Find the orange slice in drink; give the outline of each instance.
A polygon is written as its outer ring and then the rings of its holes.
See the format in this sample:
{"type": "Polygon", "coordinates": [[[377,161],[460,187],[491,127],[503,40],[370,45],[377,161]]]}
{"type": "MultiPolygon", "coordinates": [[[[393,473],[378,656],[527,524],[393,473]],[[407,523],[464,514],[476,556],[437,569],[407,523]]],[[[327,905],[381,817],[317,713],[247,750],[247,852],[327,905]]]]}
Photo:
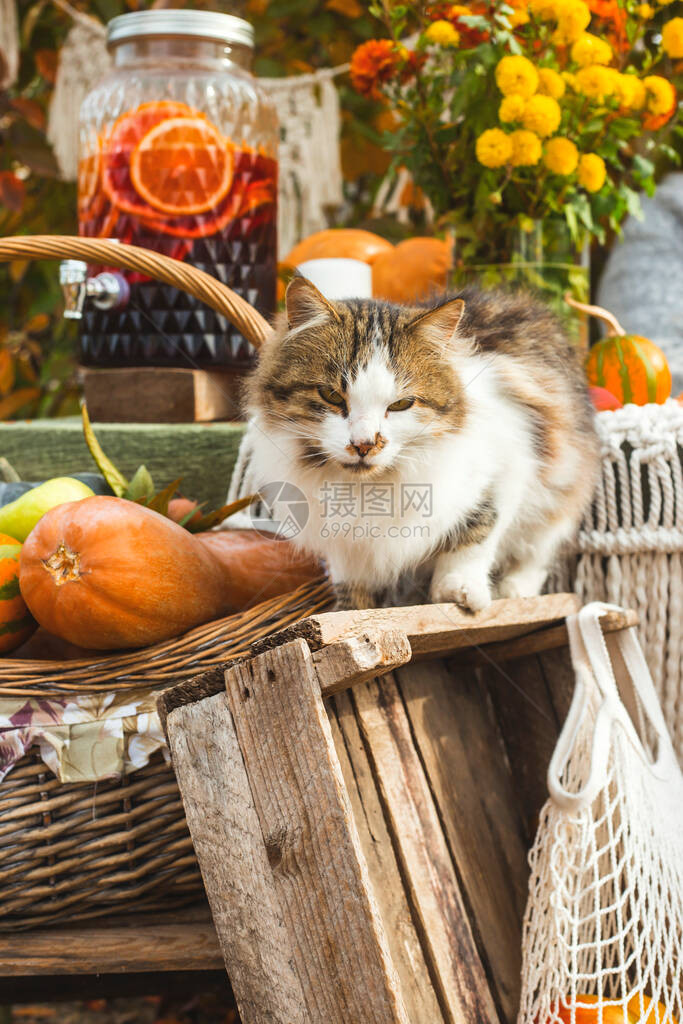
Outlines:
{"type": "Polygon", "coordinates": [[[214,209],[228,193],[233,179],[233,159],[231,147],[210,122],[201,118],[173,117],[161,121],[146,133],[133,152],[130,159],[130,175],[132,183],[139,196],[155,210],[170,216],[178,216],[202,214],[214,209]]]}
{"type": "Polygon", "coordinates": [[[148,101],[122,114],[114,123],[101,140],[102,161],[102,187],[111,202],[122,210],[137,215],[152,215],[156,212],[146,203],[142,201],[131,181],[129,164],[131,155],[145,135],[154,127],[165,120],[174,118],[207,119],[201,112],[180,101],[171,100],[148,101]]]}

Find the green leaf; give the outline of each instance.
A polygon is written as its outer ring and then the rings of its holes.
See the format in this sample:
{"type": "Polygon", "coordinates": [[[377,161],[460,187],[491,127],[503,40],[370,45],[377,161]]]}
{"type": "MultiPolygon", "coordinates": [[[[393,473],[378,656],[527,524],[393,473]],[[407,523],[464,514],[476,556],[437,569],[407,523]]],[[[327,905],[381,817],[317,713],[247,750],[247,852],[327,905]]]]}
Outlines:
{"type": "Polygon", "coordinates": [[[147,502],[151,501],[155,495],[155,489],[151,475],[145,466],[141,465],[136,471],[125,492],[122,496],[128,500],[137,501],[144,500],[147,502]]]}
{"type": "Polygon", "coordinates": [[[168,517],[168,506],[170,501],[173,497],[183,479],[179,478],[172,482],[159,492],[149,501],[140,500],[139,503],[146,504],[148,508],[168,517]]]}
{"type": "Polygon", "coordinates": [[[83,401],[81,407],[82,420],[85,440],[91,455],[97,466],[116,496],[123,497],[130,483],[105,454],[96,438],[90,422],[85,401],[83,401]]]}
{"type": "Polygon", "coordinates": [[[252,504],[259,497],[258,494],[252,494],[237,500],[203,516],[200,520],[188,524],[187,528],[190,532],[195,533],[202,532],[210,529],[219,524],[230,516],[252,504]]]}

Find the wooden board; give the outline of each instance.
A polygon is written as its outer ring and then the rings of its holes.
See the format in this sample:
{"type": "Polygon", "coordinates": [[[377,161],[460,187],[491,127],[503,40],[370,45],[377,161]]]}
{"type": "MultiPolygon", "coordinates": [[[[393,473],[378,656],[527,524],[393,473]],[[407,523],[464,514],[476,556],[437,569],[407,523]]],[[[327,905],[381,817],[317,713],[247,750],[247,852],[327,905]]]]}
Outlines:
{"type": "Polygon", "coordinates": [[[225,692],[202,701],[176,709],[167,720],[169,739],[189,826],[237,1003],[244,1019],[252,1024],[303,1024],[307,1021],[300,981],[294,968],[291,950],[248,781],[225,692]]]}
{"type": "MultiPolygon", "coordinates": [[[[146,464],[159,488],[179,477],[184,478],[180,489],[188,496],[207,503],[207,508],[218,508],[224,503],[244,426],[237,423],[163,425],[159,424],[110,424],[97,423],[94,428],[104,450],[126,475],[131,476],[140,464],[146,464]]],[[[7,458],[23,479],[35,481],[80,471],[95,471],[95,466],[85,444],[80,417],[0,423],[0,454],[7,458]]]]}
{"type": "Polygon", "coordinates": [[[226,690],[283,917],[311,1024],[347,1024],[351,1021],[367,1024],[409,1024],[355,824],[310,652],[303,640],[296,640],[226,670],[226,690]]]}
{"type": "Polygon", "coordinates": [[[351,693],[378,783],[400,861],[404,880],[433,973],[435,986],[445,1018],[451,1024],[498,1024],[499,1018],[490,993],[485,971],[478,951],[460,886],[426,777],[411,735],[410,724],[393,676],[387,676],[383,680],[359,685],[351,693]]]}
{"type": "Polygon", "coordinates": [[[519,1006],[522,920],[526,902],[528,877],[527,847],[517,806],[516,791],[507,766],[503,744],[485,690],[480,686],[474,668],[439,661],[409,665],[397,671],[396,676],[419,754],[428,778],[467,903],[472,908],[485,967],[504,1020],[513,1022],[519,1006]]]}
{"type": "Polygon", "coordinates": [[[125,367],[125,368],[82,369],[85,396],[92,421],[110,423],[190,423],[240,419],[240,392],[246,374],[236,371],[162,367],[125,367]]]}
{"type": "Polygon", "coordinates": [[[167,914],[130,915],[92,924],[81,922],[69,926],[36,928],[28,932],[0,933],[0,978],[40,976],[139,973],[144,972],[211,971],[223,968],[223,959],[207,904],[199,907],[167,914]]]}
{"type": "Polygon", "coordinates": [[[385,927],[391,956],[397,971],[406,1012],[411,1023],[443,1024],[444,1019],[435,994],[427,963],[403,884],[392,837],[389,832],[371,763],[360,731],[350,695],[342,692],[327,704],[333,736],[362,849],[367,863],[370,880],[385,927]]]}
{"type": "Polygon", "coordinates": [[[303,637],[313,651],[352,637],[362,637],[364,630],[389,630],[405,633],[410,643],[414,659],[424,656],[431,656],[520,636],[556,622],[579,610],[580,600],[573,594],[553,594],[539,597],[498,600],[482,611],[473,614],[463,611],[456,604],[437,604],[326,613],[308,618],[253,645],[254,652],[270,649],[296,637],[303,637]]]}

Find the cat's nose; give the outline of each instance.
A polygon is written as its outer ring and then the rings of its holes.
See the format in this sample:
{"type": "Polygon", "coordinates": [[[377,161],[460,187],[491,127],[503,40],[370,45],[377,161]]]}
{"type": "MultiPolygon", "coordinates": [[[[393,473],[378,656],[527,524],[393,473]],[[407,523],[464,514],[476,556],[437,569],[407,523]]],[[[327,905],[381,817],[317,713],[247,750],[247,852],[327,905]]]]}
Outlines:
{"type": "Polygon", "coordinates": [[[352,447],[362,459],[377,446],[374,441],[365,441],[361,442],[352,443],[352,447]]]}
{"type": "Polygon", "coordinates": [[[377,431],[373,440],[351,441],[347,448],[350,454],[357,453],[362,460],[367,456],[374,454],[382,449],[386,443],[385,439],[379,431],[377,431]]]}

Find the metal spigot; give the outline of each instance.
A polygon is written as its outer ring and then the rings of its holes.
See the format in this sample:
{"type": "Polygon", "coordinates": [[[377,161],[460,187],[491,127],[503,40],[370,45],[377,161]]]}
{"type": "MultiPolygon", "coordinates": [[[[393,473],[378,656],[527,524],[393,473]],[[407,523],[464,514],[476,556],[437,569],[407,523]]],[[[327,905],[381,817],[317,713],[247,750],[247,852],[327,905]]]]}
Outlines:
{"type": "Polygon", "coordinates": [[[64,318],[81,320],[86,297],[89,298],[98,309],[105,310],[120,308],[127,303],[129,296],[129,285],[121,274],[105,271],[91,278],[87,278],[87,263],[79,260],[65,260],[60,263],[59,277],[65,300],[64,318]]]}

